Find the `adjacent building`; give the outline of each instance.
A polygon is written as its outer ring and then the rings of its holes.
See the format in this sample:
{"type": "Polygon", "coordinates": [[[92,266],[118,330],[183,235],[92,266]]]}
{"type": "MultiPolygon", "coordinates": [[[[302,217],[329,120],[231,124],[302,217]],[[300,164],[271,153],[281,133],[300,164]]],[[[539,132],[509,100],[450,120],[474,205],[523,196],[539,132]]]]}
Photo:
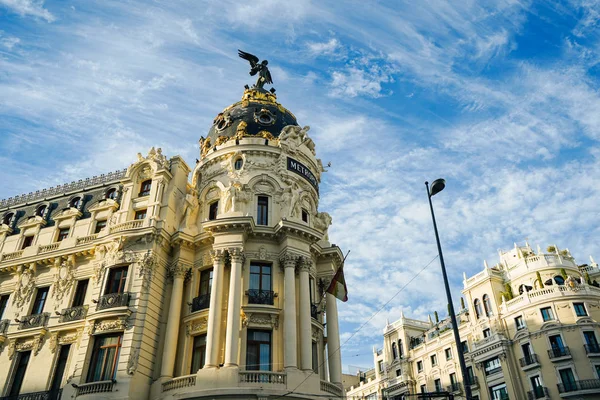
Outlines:
{"type": "Polygon", "coordinates": [[[140,154],[127,169],[0,201],[0,397],[15,399],[187,399],[269,399],[284,395],[286,399],[339,398],[343,397],[336,299],[324,291],[342,260],[341,250],[327,239],[331,216],[319,210],[319,181],[324,170],[306,127],[299,127],[293,114],[278,103],[274,93],[257,87],[245,89],[242,100],[225,109],[215,119],[207,137],[200,140],[200,158],[191,167],[179,156],[168,158],[154,147],[145,155],[140,154]]]}
{"type": "MultiPolygon", "coordinates": [[[[592,258],[589,264],[578,265],[568,249],[563,250],[551,245],[544,251],[539,247],[535,250],[527,245],[499,252],[500,262],[492,267],[486,266],[481,272],[469,278],[465,276],[458,322],[472,393],[476,400],[533,399],[600,399],[600,287],[600,270],[592,258]]],[[[361,383],[346,388],[348,399],[409,399],[408,394],[440,392],[452,393],[455,398],[464,398],[464,385],[457,357],[457,346],[452,332],[450,318],[439,321],[437,317],[424,321],[407,318],[402,314],[400,319],[384,328],[383,348],[373,351],[375,368],[360,376],[361,383]]]]}

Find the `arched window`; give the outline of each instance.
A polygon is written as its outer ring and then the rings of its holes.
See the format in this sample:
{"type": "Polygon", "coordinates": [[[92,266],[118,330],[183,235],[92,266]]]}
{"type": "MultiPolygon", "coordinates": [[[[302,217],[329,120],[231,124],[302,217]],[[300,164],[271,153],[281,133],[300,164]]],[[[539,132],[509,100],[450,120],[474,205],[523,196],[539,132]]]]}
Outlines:
{"type": "Polygon", "coordinates": [[[481,317],[482,313],[481,304],[479,300],[480,299],[475,299],[474,304],[474,308],[476,316],[477,320],[478,319],[481,317]]]}
{"type": "Polygon", "coordinates": [[[14,216],[14,213],[10,212],[10,213],[5,214],[3,218],[2,223],[6,225],[10,225],[12,220],[14,216]]]}
{"type": "Polygon", "coordinates": [[[141,183],[140,189],[139,196],[148,196],[150,193],[152,182],[152,180],[146,180],[141,183]]]}
{"type": "Polygon", "coordinates": [[[392,356],[394,360],[398,358],[398,355],[396,343],[392,343],[392,356]]]}
{"type": "Polygon", "coordinates": [[[492,315],[492,310],[490,300],[488,295],[484,293],[483,298],[483,303],[485,311],[486,316],[488,316],[492,315]]]}
{"type": "Polygon", "coordinates": [[[554,277],[554,281],[559,285],[564,285],[565,281],[565,279],[561,276],[559,275],[554,277]]]}
{"type": "Polygon", "coordinates": [[[81,202],[81,198],[80,197],[76,197],[72,199],[71,200],[69,203],[69,207],[74,208],[79,208],[80,202],[81,202]]]}
{"type": "Polygon", "coordinates": [[[105,194],[105,198],[108,199],[116,200],[117,196],[117,189],[115,188],[110,188],[105,194]]]}
{"type": "Polygon", "coordinates": [[[403,355],[403,350],[402,341],[400,338],[398,341],[399,356],[402,357],[403,355]]]}
{"type": "Polygon", "coordinates": [[[40,205],[36,210],[35,215],[38,216],[43,217],[47,207],[46,205],[40,205]]]}

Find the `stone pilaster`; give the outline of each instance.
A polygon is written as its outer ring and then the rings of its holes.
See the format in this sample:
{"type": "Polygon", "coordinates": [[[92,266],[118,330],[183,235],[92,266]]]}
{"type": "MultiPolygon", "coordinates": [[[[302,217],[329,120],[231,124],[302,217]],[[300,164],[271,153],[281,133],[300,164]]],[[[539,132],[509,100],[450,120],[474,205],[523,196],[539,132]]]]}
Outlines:
{"type": "Polygon", "coordinates": [[[339,329],[337,305],[337,300],[332,294],[326,293],[326,311],[327,323],[326,321],[327,335],[328,361],[329,366],[330,382],[341,385],[342,381],[341,368],[341,359],[340,344],[339,329]]]}
{"type": "Polygon", "coordinates": [[[298,260],[298,256],[291,254],[285,254],[280,260],[284,270],[284,344],[284,368],[288,369],[292,368],[295,369],[298,367],[297,360],[297,344],[296,301],[295,278],[295,268],[298,260]]]}
{"type": "Polygon", "coordinates": [[[300,339],[301,369],[307,371],[312,371],[312,342],[311,317],[310,312],[311,308],[310,299],[309,276],[309,271],[311,270],[312,262],[310,258],[302,257],[299,268],[300,291],[299,295],[300,339]]]}
{"type": "Polygon", "coordinates": [[[213,262],[213,277],[211,289],[209,313],[208,317],[207,332],[206,359],[204,368],[214,368],[218,367],[219,338],[221,329],[221,302],[223,286],[224,262],[225,259],[223,250],[213,250],[211,254],[213,262]]]}
{"type": "Polygon", "coordinates": [[[231,269],[227,318],[226,342],[225,347],[225,358],[224,367],[233,367],[238,366],[239,352],[240,319],[241,311],[241,298],[242,292],[241,288],[242,268],[244,260],[244,255],[242,249],[238,248],[230,248],[229,253],[231,264],[231,269]]]}

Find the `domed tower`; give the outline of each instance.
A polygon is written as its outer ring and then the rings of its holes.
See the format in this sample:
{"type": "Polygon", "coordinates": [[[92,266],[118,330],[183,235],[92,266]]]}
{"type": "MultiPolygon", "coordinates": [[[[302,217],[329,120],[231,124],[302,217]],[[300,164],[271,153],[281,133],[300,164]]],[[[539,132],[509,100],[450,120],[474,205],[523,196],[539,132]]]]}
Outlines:
{"type": "Polygon", "coordinates": [[[273,89],[269,92],[263,88],[259,77],[257,85],[244,91],[241,101],[226,108],[216,116],[207,137],[200,140],[200,154],[183,202],[179,230],[174,234],[173,283],[162,357],[160,389],[153,389],[154,398],[187,398],[234,399],[242,395],[262,399],[284,395],[291,399],[304,399],[325,395],[341,399],[341,361],[336,299],[325,291],[343,260],[341,249],[329,243],[327,230],[332,221],[328,213],[319,211],[319,184],[323,167],[315,152],[315,145],[308,133],[309,127],[300,128],[294,115],[279,103],[273,89]]]}

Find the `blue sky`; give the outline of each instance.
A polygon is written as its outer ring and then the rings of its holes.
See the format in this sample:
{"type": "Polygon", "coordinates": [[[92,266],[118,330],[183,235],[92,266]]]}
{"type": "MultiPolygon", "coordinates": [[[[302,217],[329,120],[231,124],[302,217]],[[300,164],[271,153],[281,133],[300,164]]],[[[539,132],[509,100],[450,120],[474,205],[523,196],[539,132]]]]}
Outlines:
{"type": "MultiPolygon", "coordinates": [[[[447,189],[434,198],[441,238],[457,303],[464,270],[469,276],[483,268],[483,259],[497,263],[497,249],[508,249],[527,238],[532,245],[568,247],[581,264],[592,254],[600,258],[598,200],[600,193],[600,79],[600,2],[592,0],[554,1],[487,0],[374,1],[175,1],[76,1],[0,0],[0,165],[0,199],[125,167],[151,146],[161,146],[166,155],[180,154],[191,164],[198,154],[197,140],[207,132],[215,115],[228,105],[240,99],[244,84],[251,84],[247,64],[236,56],[237,48],[268,58],[280,102],[295,113],[301,125],[310,125],[320,159],[333,164],[322,180],[320,210],[332,213],[331,241],[351,251],[346,268],[350,301],[339,305],[343,342],[437,254],[423,181],[446,177],[447,189]]],[[[385,319],[398,320],[402,308],[407,317],[424,318],[435,310],[446,312],[437,260],[342,347],[343,365],[372,366],[371,347],[381,344],[385,319]]]]}

